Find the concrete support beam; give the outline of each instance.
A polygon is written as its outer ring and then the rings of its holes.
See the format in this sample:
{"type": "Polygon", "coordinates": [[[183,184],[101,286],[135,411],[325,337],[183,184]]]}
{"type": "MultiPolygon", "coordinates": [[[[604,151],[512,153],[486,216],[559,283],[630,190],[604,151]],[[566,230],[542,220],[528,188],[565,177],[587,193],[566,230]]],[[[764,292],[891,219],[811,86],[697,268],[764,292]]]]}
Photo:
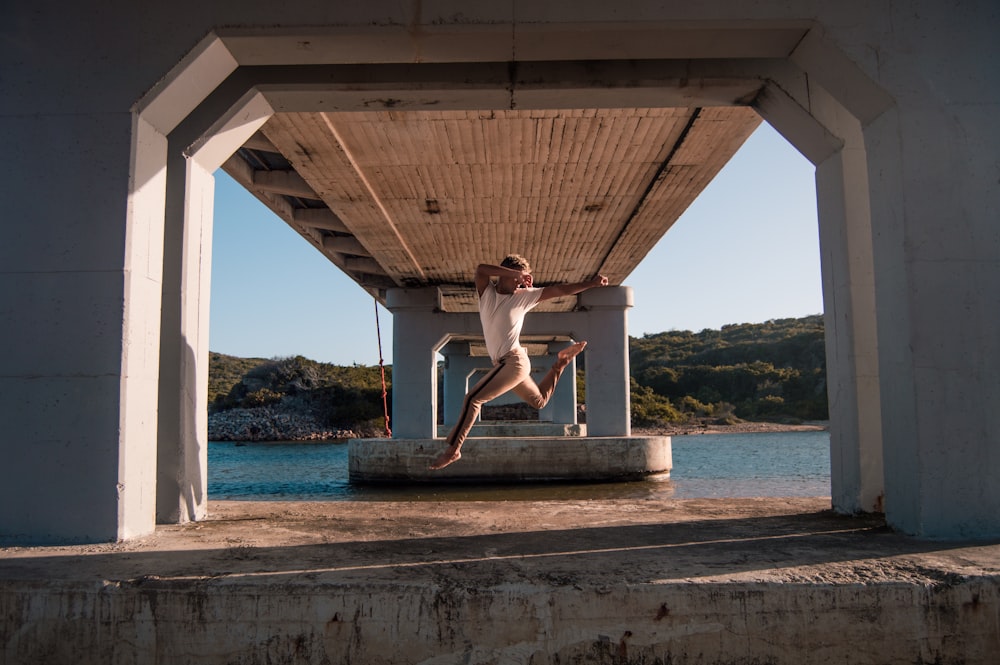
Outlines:
{"type": "Polygon", "coordinates": [[[365,248],[358,240],[352,237],[347,237],[325,236],[322,241],[323,249],[336,252],[342,254],[349,254],[361,257],[370,257],[370,253],[365,248]]]}
{"type": "Polygon", "coordinates": [[[309,208],[307,209],[296,209],[293,213],[293,221],[298,224],[308,227],[345,233],[349,233],[350,231],[340,218],[327,208],[309,208]]]}
{"type": "Polygon", "coordinates": [[[255,171],[253,175],[253,187],[259,191],[318,200],[320,198],[307,182],[296,171],[285,171],[276,170],[272,171],[255,171]]]}
{"type": "Polygon", "coordinates": [[[342,263],[345,270],[351,272],[363,273],[365,274],[387,276],[386,272],[378,262],[371,258],[345,258],[342,263]]]}
{"type": "Polygon", "coordinates": [[[275,153],[280,152],[273,144],[262,132],[257,132],[244,143],[242,147],[249,149],[275,153]]]}

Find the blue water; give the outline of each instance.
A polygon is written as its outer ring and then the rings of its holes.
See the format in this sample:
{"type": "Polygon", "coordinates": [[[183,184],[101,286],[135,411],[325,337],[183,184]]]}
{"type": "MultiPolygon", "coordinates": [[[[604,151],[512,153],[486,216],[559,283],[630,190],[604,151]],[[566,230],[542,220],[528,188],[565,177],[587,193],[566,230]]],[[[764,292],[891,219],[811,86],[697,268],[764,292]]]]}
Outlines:
{"type": "Polygon", "coordinates": [[[346,443],[256,443],[210,442],[208,452],[208,489],[210,499],[359,501],[376,500],[544,500],[594,498],[686,498],[776,496],[830,496],[829,437],[828,432],[801,432],[672,436],[673,468],[669,480],[624,483],[574,484],[555,483],[512,485],[374,487],[353,485],[348,481],[347,448],[346,443]]]}

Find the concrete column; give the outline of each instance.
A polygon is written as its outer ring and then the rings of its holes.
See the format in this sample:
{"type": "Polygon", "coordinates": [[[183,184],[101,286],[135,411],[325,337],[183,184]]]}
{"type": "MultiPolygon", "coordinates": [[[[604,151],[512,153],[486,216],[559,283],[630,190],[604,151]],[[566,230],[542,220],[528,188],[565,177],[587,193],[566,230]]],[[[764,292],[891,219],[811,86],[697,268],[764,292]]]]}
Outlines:
{"type": "Polygon", "coordinates": [[[393,407],[392,426],[394,438],[434,438],[436,429],[437,397],[437,378],[436,353],[453,336],[467,337],[481,334],[481,325],[477,313],[446,313],[440,311],[440,294],[436,288],[420,289],[388,289],[385,306],[393,315],[393,407]]]}
{"type": "MultiPolygon", "coordinates": [[[[996,184],[996,142],[981,139],[996,135],[995,121],[1000,103],[937,105],[935,99],[912,99],[908,109],[888,112],[865,129],[871,188],[885,468],[887,522],[900,530],[926,538],[1000,537],[1000,381],[1000,313],[1000,191],[996,184]]],[[[978,60],[962,81],[995,79],[995,73],[986,75],[987,60],[978,60]]]]}
{"type": "Polygon", "coordinates": [[[204,401],[207,391],[199,391],[199,338],[207,335],[207,314],[200,322],[201,300],[208,302],[211,251],[212,203],[215,181],[211,173],[194,165],[192,169],[179,148],[175,147],[169,158],[164,254],[160,360],[160,385],[157,448],[157,522],[176,523],[197,519],[205,514],[207,498],[207,424],[198,403],[199,393],[204,401]],[[201,324],[205,326],[204,334],[198,329],[201,324]]]}
{"type": "Polygon", "coordinates": [[[831,451],[831,496],[834,509],[847,514],[882,510],[884,493],[882,442],[874,274],[868,174],[860,117],[882,112],[892,101],[869,81],[842,53],[812,32],[795,53],[794,61],[810,69],[811,77],[787,63],[774,69],[768,76],[778,84],[766,87],[755,103],[760,114],[817,166],[816,181],[824,303],[831,451]],[[839,91],[852,110],[819,84],[819,80],[839,91]]]}
{"type": "MultiPolygon", "coordinates": [[[[0,540],[22,544],[112,541],[150,532],[153,528],[157,362],[155,350],[158,336],[164,175],[161,168],[166,142],[154,129],[126,114],[92,109],[92,101],[63,96],[50,112],[38,112],[24,96],[20,112],[4,116],[2,206],[6,229],[0,247],[0,317],[4,321],[0,354],[0,456],[0,540]],[[145,153],[131,163],[133,135],[144,144],[145,153]]],[[[14,87],[4,87],[16,99],[14,87]]]]}
{"type": "Polygon", "coordinates": [[[630,388],[627,311],[633,304],[633,293],[631,287],[619,286],[589,290],[579,295],[579,306],[584,311],[572,314],[585,319],[586,339],[588,343],[586,351],[586,383],[587,431],[589,436],[629,436],[631,432],[630,421],[630,388]]]}
{"type": "Polygon", "coordinates": [[[457,421],[468,386],[468,377],[477,368],[470,361],[468,342],[453,341],[444,345],[440,351],[445,359],[443,378],[444,383],[443,390],[443,422],[445,430],[452,427],[457,421]]]}
{"type": "Polygon", "coordinates": [[[444,342],[443,319],[434,315],[440,304],[440,297],[437,288],[423,289],[391,289],[387,292],[386,307],[393,315],[392,414],[393,438],[433,438],[436,432],[437,388],[436,349],[444,342]]]}
{"type": "Polygon", "coordinates": [[[827,382],[831,427],[831,495],[834,509],[848,514],[883,510],[884,490],[880,399],[874,293],[874,278],[867,171],[864,149],[851,145],[818,166],[816,176],[821,247],[827,356],[827,382]]]}
{"type": "Polygon", "coordinates": [[[162,301],[156,500],[156,517],[160,523],[174,523],[202,519],[207,513],[207,414],[210,286],[214,200],[214,173],[274,112],[261,95],[239,95],[236,91],[201,105],[171,133],[169,145],[162,301]]]}
{"type": "MultiPolygon", "coordinates": [[[[577,424],[577,403],[576,376],[577,364],[575,359],[565,368],[558,384],[549,402],[539,413],[539,421],[563,424],[577,424]]],[[[549,353],[532,362],[537,362],[543,376],[557,359],[558,352],[572,343],[570,342],[555,342],[549,344],[549,353]]]]}

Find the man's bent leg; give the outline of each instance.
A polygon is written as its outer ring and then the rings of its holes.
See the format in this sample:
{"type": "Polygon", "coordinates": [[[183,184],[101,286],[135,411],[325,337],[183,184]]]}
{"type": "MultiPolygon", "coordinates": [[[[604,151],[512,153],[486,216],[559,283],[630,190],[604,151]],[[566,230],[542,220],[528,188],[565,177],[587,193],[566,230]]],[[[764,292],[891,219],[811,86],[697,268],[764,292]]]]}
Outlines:
{"type": "Polygon", "coordinates": [[[465,397],[459,419],[447,437],[449,447],[428,467],[433,470],[441,469],[461,458],[460,450],[471,429],[477,420],[481,411],[482,405],[503,394],[523,381],[525,375],[531,371],[526,357],[508,356],[504,358],[482,379],[473,387],[465,397]]]}
{"type": "Polygon", "coordinates": [[[514,388],[514,392],[524,401],[534,407],[540,409],[546,405],[553,394],[559,379],[564,370],[578,354],[582,352],[588,343],[583,341],[574,344],[560,351],[557,355],[557,360],[543,378],[537,385],[529,379],[514,388]]]}

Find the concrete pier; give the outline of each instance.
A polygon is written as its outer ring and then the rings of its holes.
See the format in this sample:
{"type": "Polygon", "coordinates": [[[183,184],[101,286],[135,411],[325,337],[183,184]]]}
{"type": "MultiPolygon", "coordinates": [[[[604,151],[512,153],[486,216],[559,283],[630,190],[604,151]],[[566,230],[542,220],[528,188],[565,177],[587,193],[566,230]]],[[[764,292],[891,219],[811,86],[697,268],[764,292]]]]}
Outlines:
{"type": "Polygon", "coordinates": [[[994,663],[1000,650],[1000,544],[918,540],[893,533],[878,519],[835,516],[827,497],[802,499],[280,503],[276,502],[211,502],[205,521],[160,527],[148,536],[113,544],[0,549],[0,661],[5,665],[175,663],[223,664],[588,663],[750,664],[971,665],[994,663]]]}
{"type": "Polygon", "coordinates": [[[591,437],[542,436],[531,438],[482,437],[467,439],[462,449],[463,456],[459,461],[443,469],[432,471],[427,467],[448,446],[443,439],[354,439],[349,444],[349,473],[352,482],[466,482],[569,481],[616,481],[637,480],[658,475],[668,475],[672,467],[671,438],[663,436],[641,437],[591,437]]]}

